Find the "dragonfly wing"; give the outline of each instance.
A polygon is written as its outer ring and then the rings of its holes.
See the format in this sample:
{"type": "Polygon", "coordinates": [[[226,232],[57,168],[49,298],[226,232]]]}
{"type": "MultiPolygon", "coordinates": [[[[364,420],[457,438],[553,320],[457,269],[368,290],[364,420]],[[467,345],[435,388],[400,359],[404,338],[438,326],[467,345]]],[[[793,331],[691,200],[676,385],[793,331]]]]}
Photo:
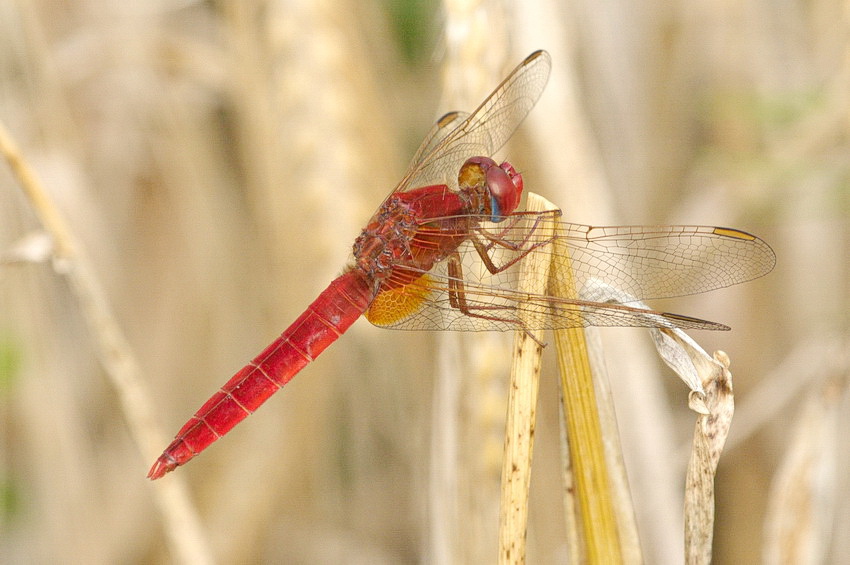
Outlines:
{"type": "MultiPolygon", "coordinates": [[[[557,215],[551,212],[532,213],[522,212],[505,218],[498,224],[481,224],[493,243],[491,253],[496,264],[508,264],[532,247],[539,247],[540,252],[551,254],[555,276],[572,278],[581,297],[599,295],[599,289],[614,288],[636,301],[697,294],[742,283],[761,277],[773,269],[776,259],[771,247],[758,237],[736,229],[708,226],[592,226],[560,222],[557,215]]],[[[500,286],[516,289],[518,270],[509,270],[501,277],[500,286]]]]}
{"type": "Polygon", "coordinates": [[[605,286],[616,288],[640,300],[673,297],[701,293],[742,283],[769,273],[775,264],[775,253],[764,241],[748,233],[732,229],[707,226],[630,226],[596,227],[573,224],[560,224],[561,238],[569,257],[554,246],[553,260],[557,271],[564,272],[571,268],[574,277],[580,280],[586,296],[605,286]]]}
{"type": "Polygon", "coordinates": [[[410,169],[413,169],[416,165],[422,161],[425,156],[432,152],[435,147],[450,133],[455,129],[469,117],[469,113],[458,111],[451,111],[439,118],[427,135],[411,160],[410,169]]]}
{"type": "Polygon", "coordinates": [[[551,58],[546,51],[536,51],[530,55],[512,71],[472,114],[452,112],[440,119],[418,151],[407,173],[393,192],[435,184],[445,184],[453,188],[457,188],[457,174],[465,160],[474,156],[491,156],[504,145],[538,100],[548,80],[551,67],[551,58]]]}
{"type": "MultiPolygon", "coordinates": [[[[467,224],[476,226],[470,238],[476,238],[497,272],[492,273],[469,238],[458,246],[452,259],[439,262],[428,272],[407,266],[391,293],[383,292],[376,301],[370,321],[379,325],[404,329],[491,330],[559,328],[589,326],[623,326],[678,327],[688,329],[726,329],[722,325],[689,317],[649,310],[639,302],[652,298],[664,298],[704,292],[752,280],[769,272],[776,261],[772,249],[760,239],[740,230],[703,226],[590,226],[560,222],[555,212],[511,214],[496,225],[477,218],[467,224]],[[566,298],[518,293],[521,258],[530,250],[550,255],[551,275],[575,289],[575,296],[566,298]],[[458,262],[460,269],[449,270],[449,260],[458,262]],[[374,313],[384,307],[384,315],[374,313]]],[[[440,233],[429,233],[431,243],[440,233]]],[[[442,217],[430,221],[450,221],[442,217]]]]}
{"type": "Polygon", "coordinates": [[[366,317],[380,327],[409,330],[487,331],[562,329],[590,326],[638,327],[660,327],[689,329],[728,330],[725,325],[696,318],[614,303],[562,298],[526,293],[464,281],[460,284],[438,268],[422,274],[403,291],[417,297],[417,307],[396,318],[386,318],[372,309],[383,307],[380,295],[366,317]]]}

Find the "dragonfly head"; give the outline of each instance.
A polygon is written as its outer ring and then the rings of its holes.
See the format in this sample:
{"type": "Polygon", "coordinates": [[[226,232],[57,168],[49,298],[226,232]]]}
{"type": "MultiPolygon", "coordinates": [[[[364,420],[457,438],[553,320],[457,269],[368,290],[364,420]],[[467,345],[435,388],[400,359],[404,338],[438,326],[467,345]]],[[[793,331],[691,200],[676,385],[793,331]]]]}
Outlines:
{"type": "Polygon", "coordinates": [[[500,165],[490,158],[478,156],[470,158],[464,163],[459,176],[459,183],[461,187],[468,186],[483,186],[489,198],[491,221],[496,222],[501,221],[503,217],[513,212],[519,204],[523,188],[523,181],[521,176],[510,163],[504,162],[500,165]]]}

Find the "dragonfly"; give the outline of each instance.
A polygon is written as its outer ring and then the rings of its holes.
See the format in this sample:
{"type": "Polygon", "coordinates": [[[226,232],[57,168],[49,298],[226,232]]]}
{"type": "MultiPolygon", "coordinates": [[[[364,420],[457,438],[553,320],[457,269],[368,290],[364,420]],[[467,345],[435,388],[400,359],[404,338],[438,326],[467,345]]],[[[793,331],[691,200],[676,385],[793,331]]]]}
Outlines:
{"type": "MultiPolygon", "coordinates": [[[[385,199],[353,244],[353,257],[347,267],[283,333],[207,400],[183,427],[148,472],[149,479],[157,479],[194,458],[258,408],[363,316],[377,326],[403,329],[532,331],[591,326],[620,326],[728,330],[724,324],[647,308],[642,300],[696,294],[752,280],[771,271],[776,257],[764,240],[738,229],[704,226],[593,226],[561,222],[558,212],[518,212],[524,186],[522,174],[508,162],[498,163],[491,157],[506,143],[542,94],[550,74],[551,57],[542,49],[526,57],[472,113],[450,112],[438,120],[417,151],[404,177],[385,199]],[[519,264],[532,252],[546,254],[553,265],[568,266],[570,283],[577,291],[573,297],[518,292],[519,264]],[[611,301],[600,297],[599,289],[611,288],[629,300],[611,301]]],[[[565,269],[552,268],[554,277],[565,269]]]]}

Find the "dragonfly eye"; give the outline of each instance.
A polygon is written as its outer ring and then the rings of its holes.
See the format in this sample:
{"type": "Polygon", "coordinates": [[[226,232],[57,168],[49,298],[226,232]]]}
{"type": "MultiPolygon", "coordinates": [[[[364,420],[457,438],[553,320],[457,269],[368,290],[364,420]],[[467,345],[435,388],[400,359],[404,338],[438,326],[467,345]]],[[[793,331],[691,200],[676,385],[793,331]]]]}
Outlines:
{"type": "Polygon", "coordinates": [[[488,169],[487,180],[494,201],[493,208],[493,216],[512,214],[519,205],[524,186],[522,177],[509,162],[503,162],[500,166],[488,169]],[[491,180],[491,170],[494,177],[499,177],[491,180]]]}
{"type": "Polygon", "coordinates": [[[505,162],[500,165],[488,157],[478,157],[469,158],[462,168],[459,180],[461,186],[477,187],[488,190],[491,208],[491,221],[496,222],[501,221],[505,215],[512,213],[518,206],[523,188],[523,182],[521,176],[510,163],[505,162]]]}
{"type": "Polygon", "coordinates": [[[491,198],[492,218],[493,222],[501,221],[502,217],[511,213],[516,209],[519,203],[523,187],[522,178],[507,161],[500,166],[492,166],[486,170],[486,184],[490,192],[491,198]]]}

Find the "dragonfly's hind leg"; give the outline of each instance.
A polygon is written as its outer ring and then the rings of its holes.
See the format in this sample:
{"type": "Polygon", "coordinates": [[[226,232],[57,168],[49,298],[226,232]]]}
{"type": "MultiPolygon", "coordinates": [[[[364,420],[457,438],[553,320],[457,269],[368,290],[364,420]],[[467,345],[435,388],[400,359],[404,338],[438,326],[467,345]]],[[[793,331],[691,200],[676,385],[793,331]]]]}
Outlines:
{"type": "Polygon", "coordinates": [[[516,307],[490,305],[472,306],[467,301],[467,295],[463,281],[463,269],[459,254],[455,253],[449,256],[447,265],[449,277],[448,282],[448,293],[450,305],[459,310],[467,316],[495,322],[500,322],[514,327],[518,330],[521,330],[539,345],[544,348],[545,344],[517,317],[502,317],[483,313],[487,311],[515,311],[516,307]]]}

